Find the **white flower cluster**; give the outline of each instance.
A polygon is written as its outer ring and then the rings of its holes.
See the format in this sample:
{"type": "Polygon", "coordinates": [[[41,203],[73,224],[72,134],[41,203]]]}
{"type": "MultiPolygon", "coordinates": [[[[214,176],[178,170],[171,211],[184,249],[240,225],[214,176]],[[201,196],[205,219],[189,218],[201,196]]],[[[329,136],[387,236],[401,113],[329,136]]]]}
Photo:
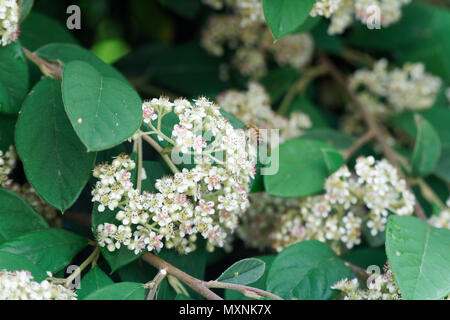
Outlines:
{"type": "Polygon", "coordinates": [[[363,69],[356,71],[350,79],[350,84],[352,88],[359,91],[359,95],[361,99],[373,112],[381,114],[390,111],[398,112],[408,110],[420,110],[430,108],[433,104],[441,86],[441,79],[425,72],[425,66],[421,63],[407,63],[401,68],[395,68],[388,71],[388,63],[386,59],[382,59],[377,62],[372,70],[363,69]]]}
{"type": "Polygon", "coordinates": [[[237,228],[239,216],[249,207],[248,197],[249,183],[255,172],[256,146],[249,143],[245,133],[241,130],[235,130],[226,118],[221,115],[219,107],[202,97],[192,103],[182,99],[172,102],[163,98],[144,103],[144,120],[152,117],[152,112],[157,112],[157,120],[172,109],[178,117],[179,123],[174,125],[171,139],[165,136],[159,137],[173,142],[173,150],[194,157],[195,163],[194,167],[157,180],[155,186],[157,193],[141,192],[133,187],[130,171],[136,167],[134,163],[127,155],[120,155],[110,164],[104,164],[95,168],[93,175],[99,179],[92,193],[94,201],[99,203],[98,209],[101,213],[107,208],[112,211],[117,209],[116,217],[120,225],[104,223],[98,226],[97,231],[98,243],[112,251],[124,245],[137,254],[143,250],[153,251],[161,249],[164,245],[169,248],[176,248],[179,252],[188,253],[195,249],[195,242],[199,232],[207,241],[207,249],[211,250],[215,247],[223,247],[228,240],[227,236],[237,228]]]}
{"type": "Polygon", "coordinates": [[[446,202],[446,208],[442,209],[439,215],[432,215],[428,221],[431,226],[438,228],[450,229],[450,197],[446,202]]]}
{"type": "Polygon", "coordinates": [[[231,64],[244,75],[256,78],[263,76],[266,72],[268,62],[271,57],[280,65],[285,65],[300,69],[309,64],[312,58],[314,47],[313,38],[308,34],[295,34],[286,36],[274,43],[272,34],[266,25],[264,21],[247,24],[241,24],[241,15],[233,14],[224,14],[220,15],[211,16],[206,27],[203,31],[201,43],[204,48],[211,54],[217,56],[223,56],[227,50],[232,51],[232,59],[231,64]]]}
{"type": "Polygon", "coordinates": [[[342,291],[341,297],[345,300],[401,300],[402,298],[395,280],[391,269],[389,265],[384,266],[384,274],[380,274],[371,276],[371,280],[367,285],[367,289],[360,289],[360,285],[357,277],[351,280],[343,279],[339,281],[330,288],[342,291]]]}
{"type": "Polygon", "coordinates": [[[273,230],[274,225],[277,225],[280,219],[285,212],[290,209],[299,209],[299,199],[284,198],[272,196],[264,192],[259,193],[251,193],[249,196],[250,206],[241,219],[241,223],[237,231],[238,237],[244,241],[247,247],[254,248],[262,251],[270,247],[271,243],[270,235],[273,230]]]}
{"type": "Polygon", "coordinates": [[[294,112],[290,115],[289,119],[279,115],[274,112],[271,107],[270,98],[263,86],[255,82],[250,82],[247,91],[229,90],[224,92],[218,96],[217,103],[226,111],[232,114],[245,123],[256,125],[260,129],[279,129],[279,139],[280,143],[292,138],[302,135],[304,131],[312,126],[311,120],[305,113],[299,112],[294,112]]]}
{"type": "Polygon", "coordinates": [[[17,160],[17,156],[13,146],[10,146],[8,150],[9,151],[4,152],[0,149],[0,186],[5,186],[10,183],[9,176],[12,172],[16,165],[17,160]]]}
{"type": "Polygon", "coordinates": [[[33,277],[29,271],[16,271],[10,272],[4,269],[5,270],[0,270],[0,300],[76,300],[76,295],[73,290],[68,289],[61,285],[54,284],[46,280],[40,282],[33,281],[33,277]]]}
{"type": "Polygon", "coordinates": [[[310,14],[312,16],[323,16],[332,19],[328,31],[329,34],[341,34],[353,23],[355,19],[365,24],[369,25],[370,22],[378,22],[381,27],[386,27],[396,22],[400,19],[402,14],[401,10],[404,5],[409,3],[412,0],[317,0],[317,1],[310,14]],[[375,16],[379,13],[379,17],[375,16]],[[379,21],[375,21],[378,17],[379,21]]]}
{"type": "Polygon", "coordinates": [[[19,22],[21,11],[21,1],[15,0],[0,0],[0,27],[1,45],[5,46],[14,41],[17,40],[19,33],[19,22]]]}
{"type": "Polygon", "coordinates": [[[415,199],[414,195],[407,189],[406,182],[398,176],[397,169],[385,160],[377,161],[371,156],[358,158],[355,167],[355,175],[352,175],[346,166],[343,167],[330,176],[325,182],[325,195],[311,196],[301,200],[300,210],[288,210],[284,215],[271,236],[273,248],[279,251],[291,244],[300,241],[314,239],[324,242],[328,242],[335,251],[340,253],[342,244],[349,250],[361,242],[361,230],[364,223],[373,237],[384,231],[389,213],[400,215],[411,215],[414,209],[415,199]]]}

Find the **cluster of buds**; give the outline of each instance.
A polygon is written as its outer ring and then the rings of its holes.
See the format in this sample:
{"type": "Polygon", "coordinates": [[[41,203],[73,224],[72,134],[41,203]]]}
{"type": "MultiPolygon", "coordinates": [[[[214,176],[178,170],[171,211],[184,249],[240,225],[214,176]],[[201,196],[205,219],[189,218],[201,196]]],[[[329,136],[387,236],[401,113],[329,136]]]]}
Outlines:
{"type": "Polygon", "coordinates": [[[330,176],[325,182],[325,193],[321,195],[310,196],[301,200],[299,209],[292,208],[286,211],[281,218],[280,222],[271,235],[272,247],[279,251],[296,242],[313,239],[328,243],[337,253],[341,253],[343,248],[350,249],[361,242],[362,229],[365,224],[372,237],[385,230],[388,215],[391,213],[399,215],[411,215],[414,209],[415,199],[414,195],[407,189],[406,182],[398,176],[397,169],[390,164],[386,160],[376,161],[372,156],[358,158],[355,167],[355,174],[351,173],[346,166],[343,167],[330,176]]]}
{"type": "Polygon", "coordinates": [[[250,206],[241,219],[240,225],[237,231],[238,236],[245,244],[248,248],[255,248],[262,251],[270,247],[271,245],[270,234],[272,233],[274,226],[278,224],[283,214],[289,210],[299,210],[299,200],[292,198],[284,198],[272,196],[264,192],[252,193],[249,196],[250,206]]]}
{"type": "Polygon", "coordinates": [[[428,221],[431,226],[438,228],[450,229],[450,197],[446,202],[446,208],[442,209],[439,215],[434,215],[430,217],[428,221]]]}
{"type": "Polygon", "coordinates": [[[5,186],[11,183],[9,176],[12,172],[16,165],[17,160],[17,156],[13,146],[10,146],[8,150],[9,151],[4,152],[0,149],[0,186],[5,186]]]}
{"type": "Polygon", "coordinates": [[[118,225],[106,223],[97,226],[97,236],[99,244],[113,251],[119,248],[123,245],[137,254],[144,250],[151,251],[160,249],[164,246],[168,248],[174,248],[182,253],[188,253],[194,250],[198,233],[207,241],[207,249],[212,250],[216,247],[224,247],[229,240],[228,236],[237,228],[239,218],[249,205],[248,196],[250,179],[255,175],[256,145],[249,143],[248,138],[244,131],[234,129],[227,119],[222,116],[218,106],[204,98],[197,99],[191,104],[188,100],[179,99],[171,102],[163,97],[144,103],[144,120],[151,119],[148,123],[155,131],[161,140],[166,140],[172,145],[172,159],[176,164],[180,159],[185,164],[189,164],[193,157],[194,164],[191,169],[184,168],[172,176],[167,176],[156,180],[155,187],[158,192],[152,193],[135,189],[131,180],[131,172],[135,167],[135,163],[126,155],[121,155],[114,159],[112,163],[99,165],[94,170],[94,176],[99,179],[92,193],[94,202],[98,202],[98,211],[102,212],[106,210],[115,211],[118,225]],[[153,122],[159,123],[162,117],[172,111],[177,115],[179,122],[175,124],[170,138],[157,129],[153,122]]]}
{"type": "Polygon", "coordinates": [[[304,131],[312,126],[311,120],[305,113],[299,112],[294,112],[290,115],[289,119],[283,116],[278,115],[272,110],[271,105],[270,98],[263,86],[255,82],[250,82],[247,91],[229,90],[224,92],[218,96],[217,101],[220,106],[226,111],[232,114],[245,123],[256,125],[260,129],[279,129],[279,140],[281,144],[283,141],[303,135],[304,131]]]}
{"type": "Polygon", "coordinates": [[[353,89],[358,91],[361,101],[374,113],[382,114],[390,111],[399,112],[407,110],[422,110],[432,107],[441,86],[441,79],[425,72],[425,66],[421,63],[407,63],[401,68],[395,68],[388,71],[388,63],[386,59],[380,59],[374,66],[373,70],[364,69],[356,71],[350,79],[350,84],[353,89]]]}
{"type": "Polygon", "coordinates": [[[371,276],[367,282],[367,289],[361,289],[357,277],[351,280],[343,279],[339,281],[330,288],[341,291],[341,293],[339,297],[345,300],[401,300],[402,298],[390,267],[387,263],[384,268],[384,274],[376,274],[371,276]]]}
{"type": "Polygon", "coordinates": [[[203,31],[201,43],[204,48],[211,54],[217,56],[223,56],[228,49],[231,53],[232,59],[230,63],[244,75],[253,78],[258,78],[266,74],[268,61],[272,58],[281,66],[291,66],[297,69],[301,69],[310,63],[314,49],[314,45],[312,37],[308,34],[294,34],[286,36],[274,43],[272,35],[264,20],[251,23],[242,24],[240,15],[236,14],[225,14],[211,16],[206,27],[203,31]]]}
{"type": "Polygon", "coordinates": [[[0,270],[0,300],[76,300],[76,294],[71,290],[61,285],[52,283],[47,280],[40,282],[33,281],[33,277],[29,271],[14,271],[10,272],[4,269],[5,270],[0,270]]]}
{"type": "Polygon", "coordinates": [[[323,16],[330,19],[330,25],[328,29],[328,34],[342,34],[356,19],[365,24],[372,27],[386,27],[398,21],[402,15],[402,7],[411,0],[317,0],[310,14],[312,16],[323,16]]]}
{"type": "Polygon", "coordinates": [[[1,45],[4,46],[8,45],[8,44],[17,40],[19,33],[19,23],[21,11],[21,0],[0,0],[0,27],[1,45]]]}

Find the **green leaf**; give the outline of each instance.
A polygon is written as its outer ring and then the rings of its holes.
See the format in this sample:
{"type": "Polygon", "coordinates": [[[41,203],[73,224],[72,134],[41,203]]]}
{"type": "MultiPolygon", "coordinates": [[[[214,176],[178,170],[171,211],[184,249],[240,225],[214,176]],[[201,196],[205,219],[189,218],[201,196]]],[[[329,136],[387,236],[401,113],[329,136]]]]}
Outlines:
{"type": "Polygon", "coordinates": [[[315,2],[315,0],[263,0],[263,8],[266,21],[276,40],[283,36],[296,31],[305,21],[309,16],[315,2]]]}
{"type": "Polygon", "coordinates": [[[59,210],[64,211],[71,207],[77,199],[90,177],[96,154],[87,152],[85,148],[75,133],[64,110],[59,81],[49,78],[43,78],[33,89],[26,99],[18,119],[16,129],[16,145],[18,153],[23,163],[27,178],[41,198],[59,210]],[[38,121],[43,118],[46,121],[38,121]]]}
{"type": "Polygon", "coordinates": [[[34,231],[45,229],[49,227],[44,218],[37,212],[23,199],[13,192],[0,187],[0,244],[15,237],[34,231]]]}
{"type": "Polygon", "coordinates": [[[348,135],[333,129],[325,127],[318,128],[313,128],[308,131],[301,137],[309,139],[318,140],[325,142],[329,145],[341,150],[344,150],[350,147],[353,143],[355,139],[348,135]]]}
{"type": "Polygon", "coordinates": [[[240,129],[244,127],[245,127],[245,123],[241,121],[234,116],[230,113],[224,110],[220,109],[219,111],[224,118],[228,119],[230,124],[232,125],[234,129],[240,129]]]}
{"type": "Polygon", "coordinates": [[[39,49],[34,53],[45,60],[55,62],[59,61],[65,64],[75,60],[83,61],[90,64],[92,66],[105,77],[111,77],[129,84],[126,78],[119,72],[115,68],[104,62],[93,53],[77,45],[73,44],[55,43],[51,43],[39,48],[39,49]]]}
{"type": "Polygon", "coordinates": [[[235,263],[222,273],[216,281],[237,284],[246,285],[252,283],[256,281],[264,274],[265,268],[265,262],[259,259],[253,258],[248,258],[239,261],[235,263]]]}
{"type": "MultiPolygon", "coordinates": [[[[273,261],[274,261],[275,257],[275,255],[268,255],[264,256],[260,256],[255,258],[262,260],[266,265],[264,272],[264,274],[257,280],[251,283],[247,284],[247,285],[251,287],[260,289],[265,290],[266,284],[266,279],[273,261]]],[[[245,296],[245,295],[238,291],[234,290],[225,290],[225,296],[226,300],[251,300],[253,299],[245,296]]]]}
{"type": "Polygon", "coordinates": [[[0,252],[0,270],[7,269],[9,272],[18,270],[20,271],[25,270],[30,272],[33,276],[35,281],[44,281],[47,277],[46,271],[39,266],[31,262],[22,256],[17,255],[7,252],[0,252]]]}
{"type": "Polygon", "coordinates": [[[16,120],[17,120],[15,116],[9,116],[4,115],[0,116],[0,150],[4,151],[8,150],[11,145],[14,145],[14,135],[16,120]]]}
{"type": "Polygon", "coordinates": [[[298,197],[307,196],[319,192],[323,189],[324,180],[339,167],[344,164],[343,158],[336,149],[323,142],[301,138],[288,141],[280,145],[277,150],[272,152],[271,161],[272,166],[278,161],[278,172],[272,175],[264,175],[264,183],[266,191],[272,195],[284,197],[298,197]],[[279,151],[279,159],[273,158],[277,156],[279,151]]]}
{"type": "MultiPolygon", "coordinates": [[[[126,246],[121,246],[120,249],[116,249],[115,251],[111,252],[105,247],[100,247],[101,254],[106,260],[111,268],[111,273],[128,264],[139,258],[143,253],[136,255],[133,250],[129,250],[126,246]]],[[[109,223],[118,224],[118,222],[115,218],[118,209],[113,212],[106,210],[100,213],[97,209],[98,205],[95,205],[92,214],[92,232],[96,235],[96,230],[98,225],[106,222],[109,223]]]]}
{"type": "Polygon", "coordinates": [[[77,296],[79,300],[83,300],[87,296],[92,293],[98,290],[114,283],[98,266],[95,266],[83,277],[80,284],[80,288],[77,291],[77,296]]]}
{"type": "MultiPolygon", "coordinates": [[[[3,113],[12,113],[14,114],[18,112],[25,97],[28,92],[29,84],[29,73],[27,61],[21,46],[20,42],[17,41],[8,45],[9,46],[0,47],[0,82],[3,88],[8,91],[9,100],[8,104],[4,103],[0,110],[3,113]]],[[[5,100],[5,97],[1,98],[5,100]]]]}
{"type": "Polygon", "coordinates": [[[285,299],[316,300],[324,300],[333,298],[335,294],[331,287],[333,285],[342,278],[349,278],[351,274],[350,270],[340,259],[332,249],[325,244],[315,240],[310,240],[297,243],[286,248],[276,257],[270,269],[267,280],[267,290],[285,299]]]}
{"type": "Polygon", "coordinates": [[[433,171],[439,159],[441,151],[441,145],[439,137],[436,131],[428,121],[417,115],[415,119],[418,131],[416,142],[412,158],[412,172],[414,176],[423,176],[433,171]]]}
{"type": "Polygon", "coordinates": [[[21,25],[21,29],[20,40],[25,48],[31,51],[33,51],[46,44],[51,43],[70,43],[74,44],[78,42],[67,28],[46,15],[36,12],[31,12],[21,25]]]}
{"type": "Polygon", "coordinates": [[[146,296],[146,291],[141,283],[137,283],[129,282],[121,282],[112,284],[99,289],[86,296],[83,300],[144,300],[146,296]]]}
{"type": "Polygon", "coordinates": [[[22,256],[31,262],[39,266],[43,269],[47,271],[55,272],[60,270],[69,264],[73,257],[87,245],[87,239],[79,236],[71,232],[61,229],[46,229],[25,234],[1,244],[0,249],[1,252],[7,252],[22,256]]]}
{"type": "Polygon", "coordinates": [[[384,248],[363,248],[359,249],[354,249],[342,256],[344,260],[354,264],[366,270],[370,265],[377,265],[381,270],[386,263],[387,257],[385,253],[384,248]]]}
{"type": "Polygon", "coordinates": [[[65,66],[63,73],[62,91],[65,108],[68,116],[76,132],[82,141],[90,151],[95,151],[107,149],[119,144],[131,136],[138,130],[142,119],[141,100],[135,91],[128,85],[114,78],[102,76],[94,67],[83,61],[72,61],[65,66]]]}
{"type": "Polygon", "coordinates": [[[441,299],[447,296],[450,292],[450,270],[449,266],[450,258],[450,230],[434,228],[425,222],[415,217],[397,216],[393,215],[389,217],[386,234],[386,252],[397,284],[404,299],[441,299]]]}
{"type": "Polygon", "coordinates": [[[20,22],[22,22],[29,14],[30,13],[34,3],[34,0],[23,0],[22,3],[21,11],[20,22]]]}

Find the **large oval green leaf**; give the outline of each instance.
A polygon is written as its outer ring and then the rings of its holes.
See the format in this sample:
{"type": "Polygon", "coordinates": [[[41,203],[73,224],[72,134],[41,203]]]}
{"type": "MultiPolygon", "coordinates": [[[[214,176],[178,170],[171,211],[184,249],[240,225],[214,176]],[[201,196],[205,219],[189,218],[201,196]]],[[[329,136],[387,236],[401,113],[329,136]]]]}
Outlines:
{"type": "Polygon", "coordinates": [[[47,229],[25,234],[1,244],[0,249],[1,252],[7,252],[22,256],[31,262],[39,266],[46,271],[56,272],[67,266],[75,255],[87,245],[87,239],[68,231],[61,229],[47,229]]]}
{"type": "Polygon", "coordinates": [[[44,218],[37,212],[22,198],[13,192],[0,187],[0,243],[29,232],[40,230],[48,228],[48,225],[44,218]]]}
{"type": "Polygon", "coordinates": [[[109,285],[98,290],[90,294],[83,299],[86,300],[144,300],[146,296],[146,290],[144,289],[143,284],[130,282],[122,282],[109,285]]]}
{"type": "Polygon", "coordinates": [[[265,268],[265,262],[259,259],[253,258],[248,258],[239,261],[235,263],[222,273],[216,281],[245,285],[256,281],[264,274],[265,268]]]}
{"type": "Polygon", "coordinates": [[[332,249],[325,244],[315,240],[305,241],[290,246],[282,251],[275,259],[270,269],[267,280],[267,290],[285,299],[316,300],[324,300],[332,298],[335,294],[331,288],[336,282],[343,278],[349,278],[351,275],[351,271],[340,259],[332,249]]]}
{"type": "Polygon", "coordinates": [[[56,79],[44,78],[34,88],[24,103],[23,109],[18,119],[16,130],[16,144],[18,153],[23,163],[26,175],[29,181],[44,200],[59,210],[64,211],[70,207],[77,199],[89,179],[95,160],[95,153],[88,152],[75,133],[65,113],[61,95],[60,84],[56,79]]]}
{"type": "Polygon", "coordinates": [[[82,141],[90,151],[104,150],[119,144],[134,134],[140,126],[142,118],[141,101],[137,93],[127,84],[114,78],[104,76],[88,63],[81,61],[72,61],[65,66],[63,73],[62,91],[65,108],[73,127],[82,141]]]}
{"type": "Polygon", "coordinates": [[[286,35],[295,31],[302,25],[309,16],[315,2],[315,0],[263,0],[263,8],[266,21],[275,38],[278,39],[285,35],[286,35]]]}
{"type": "Polygon", "coordinates": [[[23,101],[28,91],[29,85],[29,74],[28,65],[20,43],[19,42],[15,42],[8,45],[9,46],[0,47],[0,82],[5,89],[7,90],[9,98],[9,104],[4,103],[0,111],[3,113],[16,113],[19,111],[23,101]]]}
{"type": "Polygon", "coordinates": [[[41,281],[48,277],[47,276],[46,271],[39,266],[31,262],[24,257],[7,252],[0,252],[0,271],[5,269],[11,272],[16,270],[20,271],[25,270],[30,272],[33,276],[35,281],[41,281]]]}
{"type": "Polygon", "coordinates": [[[272,152],[271,161],[270,165],[276,167],[278,160],[278,170],[275,174],[271,174],[264,175],[264,183],[267,193],[277,196],[286,197],[301,197],[320,192],[323,188],[325,178],[338,169],[344,162],[343,157],[336,148],[330,146],[326,143],[314,140],[300,138],[288,141],[280,145],[278,149],[272,152]]]}
{"type": "Polygon", "coordinates": [[[418,218],[397,216],[393,215],[389,217],[386,234],[386,252],[397,284],[404,299],[442,299],[450,293],[450,230],[434,228],[418,218]]]}
{"type": "Polygon", "coordinates": [[[95,266],[82,278],[79,289],[77,291],[77,297],[80,301],[90,294],[102,288],[114,283],[112,279],[107,276],[98,266],[95,266]]]}

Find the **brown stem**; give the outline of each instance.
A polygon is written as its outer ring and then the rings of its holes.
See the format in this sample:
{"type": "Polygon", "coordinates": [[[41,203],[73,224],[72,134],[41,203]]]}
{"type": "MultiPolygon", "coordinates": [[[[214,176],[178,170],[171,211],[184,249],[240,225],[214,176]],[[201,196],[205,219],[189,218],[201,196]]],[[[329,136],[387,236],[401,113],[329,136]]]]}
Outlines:
{"type": "Polygon", "coordinates": [[[28,59],[38,66],[43,74],[47,76],[61,80],[62,78],[62,70],[60,65],[54,63],[50,63],[43,59],[38,56],[34,53],[25,48],[22,48],[24,52],[28,59]]]}
{"type": "Polygon", "coordinates": [[[371,275],[362,268],[353,264],[349,262],[345,262],[345,263],[355,274],[359,274],[361,276],[365,278],[367,278],[371,275]]]}
{"type": "Polygon", "coordinates": [[[177,278],[183,282],[187,285],[192,289],[201,295],[209,300],[223,300],[222,298],[209,289],[204,281],[195,278],[191,276],[149,252],[147,252],[143,255],[143,259],[148,263],[160,270],[162,269],[166,269],[168,274],[173,276],[177,278]]]}
{"type": "Polygon", "coordinates": [[[261,289],[251,287],[247,286],[229,283],[227,283],[216,281],[209,281],[205,283],[208,288],[214,288],[229,289],[241,292],[242,293],[247,296],[258,298],[258,296],[263,296],[271,299],[278,300],[283,300],[282,298],[276,295],[261,289]]]}
{"type": "MultiPolygon", "coordinates": [[[[357,110],[363,118],[370,131],[374,131],[375,138],[381,147],[385,156],[398,170],[400,175],[402,175],[402,171],[397,159],[397,156],[395,152],[386,141],[384,133],[384,128],[378,123],[376,119],[362,104],[354,91],[350,87],[347,80],[328,57],[328,56],[320,51],[319,56],[322,61],[327,67],[331,75],[343,89],[350,99],[357,110]]],[[[427,220],[426,215],[417,200],[415,206],[415,214],[421,219],[425,221],[427,220]]]]}
{"type": "Polygon", "coordinates": [[[375,137],[375,135],[373,131],[369,130],[368,132],[359,138],[347,149],[342,152],[344,157],[346,161],[360,148],[375,137]]]}
{"type": "Polygon", "coordinates": [[[161,271],[157,273],[157,274],[153,280],[151,289],[147,297],[147,300],[154,300],[154,299],[156,295],[157,289],[161,282],[165,277],[166,275],[166,271],[161,272],[161,271]]]}

